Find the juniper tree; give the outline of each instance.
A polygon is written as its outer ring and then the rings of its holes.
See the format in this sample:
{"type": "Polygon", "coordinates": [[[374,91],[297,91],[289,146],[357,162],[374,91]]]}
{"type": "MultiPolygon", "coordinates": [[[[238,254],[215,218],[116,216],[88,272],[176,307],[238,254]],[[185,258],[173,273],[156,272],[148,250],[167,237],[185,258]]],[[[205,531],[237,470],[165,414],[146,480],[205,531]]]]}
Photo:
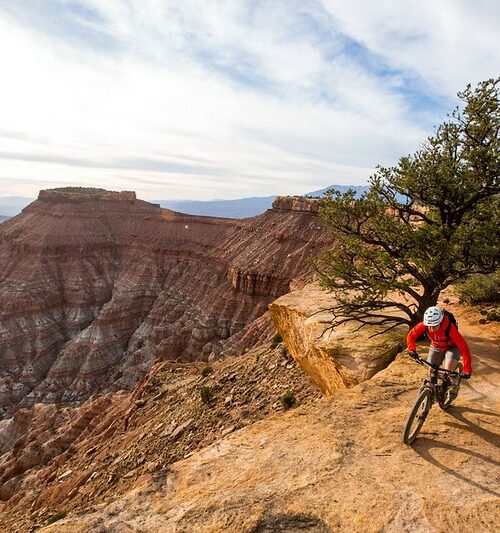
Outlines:
{"type": "Polygon", "coordinates": [[[415,154],[401,158],[396,166],[388,168],[380,167],[370,179],[368,191],[357,199],[353,190],[342,194],[334,191],[328,191],[321,214],[334,233],[335,245],[317,260],[316,265],[323,286],[332,292],[335,298],[332,327],[354,320],[361,326],[376,323],[387,325],[387,330],[400,324],[412,326],[420,320],[426,307],[436,304],[441,291],[458,280],[474,273],[494,272],[499,262],[500,222],[499,174],[500,164],[499,136],[500,124],[499,90],[500,78],[484,81],[457,94],[463,102],[463,110],[457,107],[415,154]]]}

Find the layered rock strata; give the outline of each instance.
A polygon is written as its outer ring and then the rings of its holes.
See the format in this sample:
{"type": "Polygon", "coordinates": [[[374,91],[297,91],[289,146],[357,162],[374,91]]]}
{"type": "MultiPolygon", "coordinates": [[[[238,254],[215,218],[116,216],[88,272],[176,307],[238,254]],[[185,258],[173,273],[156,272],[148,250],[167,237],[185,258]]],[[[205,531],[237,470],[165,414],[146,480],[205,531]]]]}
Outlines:
{"type": "Polygon", "coordinates": [[[4,518],[3,512],[37,507],[43,517],[42,508],[48,505],[81,505],[91,495],[93,501],[109,498],[131,482],[130,474],[138,467],[145,471],[172,463],[187,454],[203,448],[225,435],[283,409],[280,399],[284,392],[291,389],[303,405],[321,396],[295,362],[279,348],[253,350],[243,357],[238,356],[213,363],[211,373],[203,375],[204,363],[159,362],[152,367],[131,393],[99,395],[76,407],[62,407],[52,404],[37,404],[31,408],[18,410],[12,419],[0,421],[0,524],[4,518]],[[211,388],[212,397],[209,403],[203,403],[199,391],[202,386],[211,388]],[[103,484],[104,478],[112,481],[103,484]]]}
{"type": "Polygon", "coordinates": [[[273,210],[292,211],[296,211],[314,214],[317,214],[323,202],[319,199],[303,197],[282,196],[276,198],[272,203],[273,210]]]}
{"type": "Polygon", "coordinates": [[[136,195],[134,191],[108,191],[103,189],[81,188],[73,188],[52,189],[40,191],[38,199],[45,201],[51,201],[58,202],[62,201],[67,202],[75,202],[79,203],[88,201],[90,199],[94,198],[100,201],[127,201],[132,203],[136,201],[136,195]]]}
{"type": "Polygon", "coordinates": [[[330,240],[328,233],[317,218],[301,211],[274,209],[251,219],[237,220],[185,215],[139,200],[130,192],[54,190],[41,192],[39,199],[24,209],[23,213],[2,224],[0,235],[0,400],[6,417],[16,409],[39,402],[78,402],[95,392],[132,387],[156,359],[192,361],[231,355],[271,333],[269,319],[262,318],[270,302],[307,279],[308,259],[330,240]]]}

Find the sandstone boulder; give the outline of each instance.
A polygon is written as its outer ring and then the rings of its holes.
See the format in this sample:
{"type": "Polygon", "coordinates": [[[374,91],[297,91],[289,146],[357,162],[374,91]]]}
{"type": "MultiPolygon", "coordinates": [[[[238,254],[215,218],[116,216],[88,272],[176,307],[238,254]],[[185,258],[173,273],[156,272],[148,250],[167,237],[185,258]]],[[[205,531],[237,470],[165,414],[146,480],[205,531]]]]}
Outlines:
{"type": "Polygon", "coordinates": [[[287,294],[274,301],[269,307],[271,317],[289,352],[324,394],[329,395],[353,386],[370,378],[389,364],[400,350],[406,329],[404,327],[380,334],[384,328],[380,327],[364,327],[361,333],[357,330],[359,323],[352,323],[328,330],[333,315],[328,310],[333,302],[330,294],[312,285],[302,290],[287,294]]]}

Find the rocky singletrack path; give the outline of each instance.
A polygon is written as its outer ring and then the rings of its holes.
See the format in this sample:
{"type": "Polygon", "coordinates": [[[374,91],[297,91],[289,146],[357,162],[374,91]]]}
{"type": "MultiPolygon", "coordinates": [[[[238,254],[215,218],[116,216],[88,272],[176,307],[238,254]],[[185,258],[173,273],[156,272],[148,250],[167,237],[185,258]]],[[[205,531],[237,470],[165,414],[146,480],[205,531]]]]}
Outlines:
{"type": "Polygon", "coordinates": [[[57,522],[40,530],[46,532],[121,531],[246,531],[259,532],[282,531],[355,531],[364,532],[497,531],[500,526],[500,395],[499,324],[479,324],[477,315],[452,308],[472,351],[475,371],[471,380],[463,384],[455,405],[445,412],[433,407],[419,437],[411,448],[402,444],[402,430],[425,370],[402,354],[386,369],[371,379],[343,393],[258,422],[239,431],[158,473],[141,477],[132,491],[110,503],[57,522]]]}

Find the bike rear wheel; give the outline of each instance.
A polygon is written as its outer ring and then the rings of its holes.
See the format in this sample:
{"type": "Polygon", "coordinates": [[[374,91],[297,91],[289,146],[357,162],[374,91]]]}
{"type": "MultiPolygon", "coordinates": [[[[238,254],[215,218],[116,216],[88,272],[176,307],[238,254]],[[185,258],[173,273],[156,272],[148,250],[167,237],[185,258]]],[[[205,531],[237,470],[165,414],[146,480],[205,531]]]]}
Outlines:
{"type": "Polygon", "coordinates": [[[461,381],[461,377],[460,376],[463,370],[463,366],[462,363],[458,363],[456,367],[455,371],[459,373],[459,377],[457,378],[455,383],[449,382],[448,383],[444,391],[442,398],[440,398],[439,403],[440,408],[444,410],[448,409],[456,398],[458,394],[461,381]]]}
{"type": "Polygon", "coordinates": [[[404,429],[403,440],[405,444],[410,445],[415,441],[426,418],[432,405],[432,400],[433,392],[428,388],[424,388],[419,394],[409,415],[404,429]]]}

